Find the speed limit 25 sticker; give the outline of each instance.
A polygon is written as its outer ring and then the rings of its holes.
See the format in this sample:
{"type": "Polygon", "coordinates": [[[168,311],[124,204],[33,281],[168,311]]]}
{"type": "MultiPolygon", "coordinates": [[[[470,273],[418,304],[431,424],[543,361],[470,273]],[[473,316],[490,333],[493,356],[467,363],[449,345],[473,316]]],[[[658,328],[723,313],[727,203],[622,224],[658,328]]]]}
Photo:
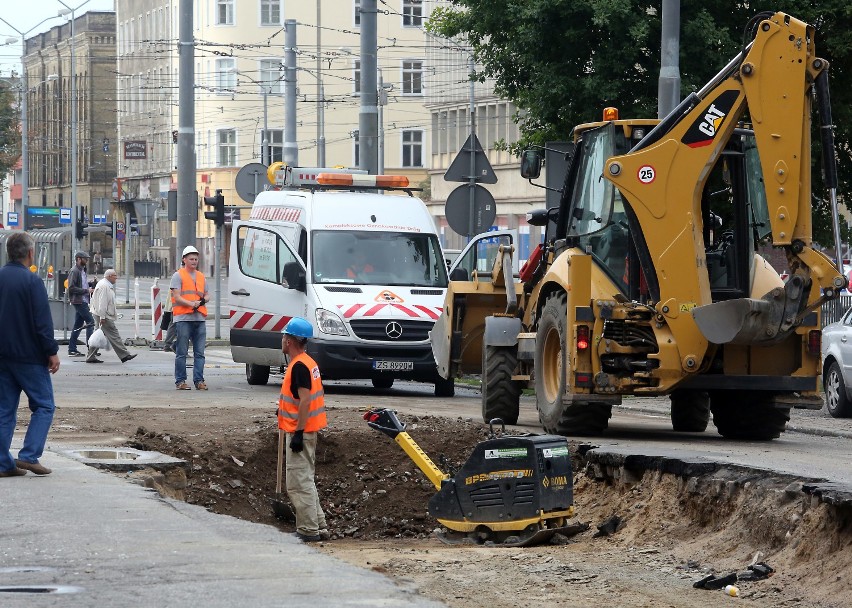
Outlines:
{"type": "Polygon", "coordinates": [[[653,166],[649,165],[644,165],[638,169],[637,176],[640,182],[644,184],[651,184],[655,180],[656,176],[656,172],[653,166]]]}

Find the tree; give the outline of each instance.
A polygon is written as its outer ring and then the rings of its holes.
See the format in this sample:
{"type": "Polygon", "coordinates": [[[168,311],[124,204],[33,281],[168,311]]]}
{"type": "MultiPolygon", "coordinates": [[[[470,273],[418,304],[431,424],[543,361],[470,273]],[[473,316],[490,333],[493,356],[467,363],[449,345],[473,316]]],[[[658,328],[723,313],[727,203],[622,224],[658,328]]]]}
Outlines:
{"type": "MultiPolygon", "coordinates": [[[[483,67],[478,79],[494,78],[496,92],[516,105],[520,111],[516,117],[523,139],[510,147],[516,152],[532,143],[567,139],[574,124],[600,120],[603,107],[617,106],[622,117],[654,117],[657,112],[657,88],[660,65],[661,14],[658,2],[615,0],[450,0],[450,4],[433,10],[427,26],[432,33],[449,38],[465,40],[472,48],[477,64],[483,67]]],[[[839,165],[840,192],[850,192],[852,177],[852,88],[844,86],[852,70],[852,8],[847,0],[791,0],[744,2],[681,0],[680,64],[682,97],[699,89],[743,48],[745,24],[758,12],[781,10],[817,27],[817,53],[831,63],[832,105],[839,165]]],[[[814,227],[818,242],[830,245],[829,226],[820,223],[814,227]]],[[[814,171],[814,192],[822,192],[821,174],[814,171]]],[[[813,158],[818,166],[819,148],[815,147],[813,158]]]]}
{"type": "Polygon", "coordinates": [[[19,126],[19,115],[16,103],[16,91],[6,85],[11,81],[0,82],[0,185],[6,178],[7,174],[14,166],[20,157],[21,137],[19,126]]]}

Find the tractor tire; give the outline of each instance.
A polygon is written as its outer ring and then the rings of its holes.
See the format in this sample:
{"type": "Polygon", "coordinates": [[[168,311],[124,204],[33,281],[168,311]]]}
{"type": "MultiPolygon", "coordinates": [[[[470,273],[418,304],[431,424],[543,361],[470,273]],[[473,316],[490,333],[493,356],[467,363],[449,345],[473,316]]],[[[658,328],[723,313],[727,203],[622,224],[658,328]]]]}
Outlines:
{"type": "Polygon", "coordinates": [[[564,353],[567,346],[567,299],[564,293],[550,295],[544,306],[537,326],[535,361],[534,359],[536,403],[540,422],[546,432],[564,435],[600,435],[607,427],[611,412],[611,404],[592,402],[576,402],[566,406],[563,401],[566,390],[565,382],[567,358],[564,353]]]}
{"type": "Polygon", "coordinates": [[[392,387],[394,383],[394,378],[391,376],[381,376],[379,377],[375,377],[371,379],[372,384],[374,388],[382,390],[386,390],[392,387]]]}
{"type": "Polygon", "coordinates": [[[728,439],[766,441],[778,438],[786,429],[786,425],[790,418],[790,407],[776,407],[771,393],[748,391],[737,393],[726,391],[719,391],[710,393],[710,406],[714,423],[720,435],[728,439]]]}
{"type": "Polygon", "coordinates": [[[682,389],[674,391],[670,396],[671,406],[671,420],[674,431],[699,433],[706,431],[710,418],[710,398],[708,392],[682,389]]]}
{"type": "Polygon", "coordinates": [[[852,402],[848,397],[840,366],[837,362],[832,362],[828,370],[825,375],[824,382],[825,399],[828,412],[833,418],[847,418],[852,417],[852,402]]]}
{"type": "Polygon", "coordinates": [[[449,398],[454,396],[455,392],[455,378],[452,377],[448,379],[439,378],[439,379],[435,381],[434,390],[434,395],[437,397],[449,398]]]}
{"type": "Polygon", "coordinates": [[[520,382],[510,380],[517,366],[517,347],[495,346],[483,346],[481,393],[483,422],[488,423],[495,418],[499,418],[506,424],[516,424],[519,416],[519,410],[521,390],[520,382]]]}
{"type": "Polygon", "coordinates": [[[270,367],[266,366],[251,364],[246,364],[246,377],[248,385],[266,385],[268,382],[270,374],[270,367]]]}

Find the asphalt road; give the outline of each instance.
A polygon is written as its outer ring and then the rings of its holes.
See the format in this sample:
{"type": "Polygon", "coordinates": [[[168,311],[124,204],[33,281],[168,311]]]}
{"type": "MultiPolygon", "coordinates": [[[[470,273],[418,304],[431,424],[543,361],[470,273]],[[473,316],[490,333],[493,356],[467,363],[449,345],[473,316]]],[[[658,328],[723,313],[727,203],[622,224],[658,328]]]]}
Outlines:
{"type": "MultiPolygon", "coordinates": [[[[823,411],[793,410],[789,431],[772,442],[729,441],[719,436],[711,424],[707,431],[698,434],[676,433],[671,430],[666,399],[627,398],[623,405],[615,408],[608,431],[602,437],[582,438],[583,442],[595,446],[632,450],[641,453],[673,450],[685,456],[706,458],[725,464],[736,464],[852,485],[852,420],[832,419],[823,411]]],[[[206,378],[210,392],[175,391],[173,381],[174,358],[171,354],[142,347],[130,347],[139,357],[124,365],[112,353],[103,354],[104,364],[92,365],[66,356],[67,346],[61,348],[61,368],[54,380],[58,407],[177,407],[181,408],[230,407],[276,407],[280,377],[273,376],[267,386],[250,386],[245,382],[244,365],[233,363],[227,346],[207,347],[206,378]]],[[[400,381],[390,390],[378,391],[367,381],[327,382],[327,403],[332,407],[392,407],[406,416],[431,414],[479,420],[481,415],[479,391],[474,387],[459,387],[453,399],[434,398],[432,385],[400,381]]],[[[523,397],[519,427],[535,432],[541,432],[532,398],[523,397]]]]}

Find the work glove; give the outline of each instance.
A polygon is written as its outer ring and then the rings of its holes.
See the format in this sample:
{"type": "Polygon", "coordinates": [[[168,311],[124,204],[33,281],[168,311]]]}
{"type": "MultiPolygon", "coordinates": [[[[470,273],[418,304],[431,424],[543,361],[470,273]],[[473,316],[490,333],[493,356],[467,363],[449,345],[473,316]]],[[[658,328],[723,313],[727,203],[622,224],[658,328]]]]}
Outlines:
{"type": "Polygon", "coordinates": [[[294,432],[289,445],[292,452],[298,453],[302,451],[304,446],[303,435],[303,430],[298,430],[294,432]]]}

